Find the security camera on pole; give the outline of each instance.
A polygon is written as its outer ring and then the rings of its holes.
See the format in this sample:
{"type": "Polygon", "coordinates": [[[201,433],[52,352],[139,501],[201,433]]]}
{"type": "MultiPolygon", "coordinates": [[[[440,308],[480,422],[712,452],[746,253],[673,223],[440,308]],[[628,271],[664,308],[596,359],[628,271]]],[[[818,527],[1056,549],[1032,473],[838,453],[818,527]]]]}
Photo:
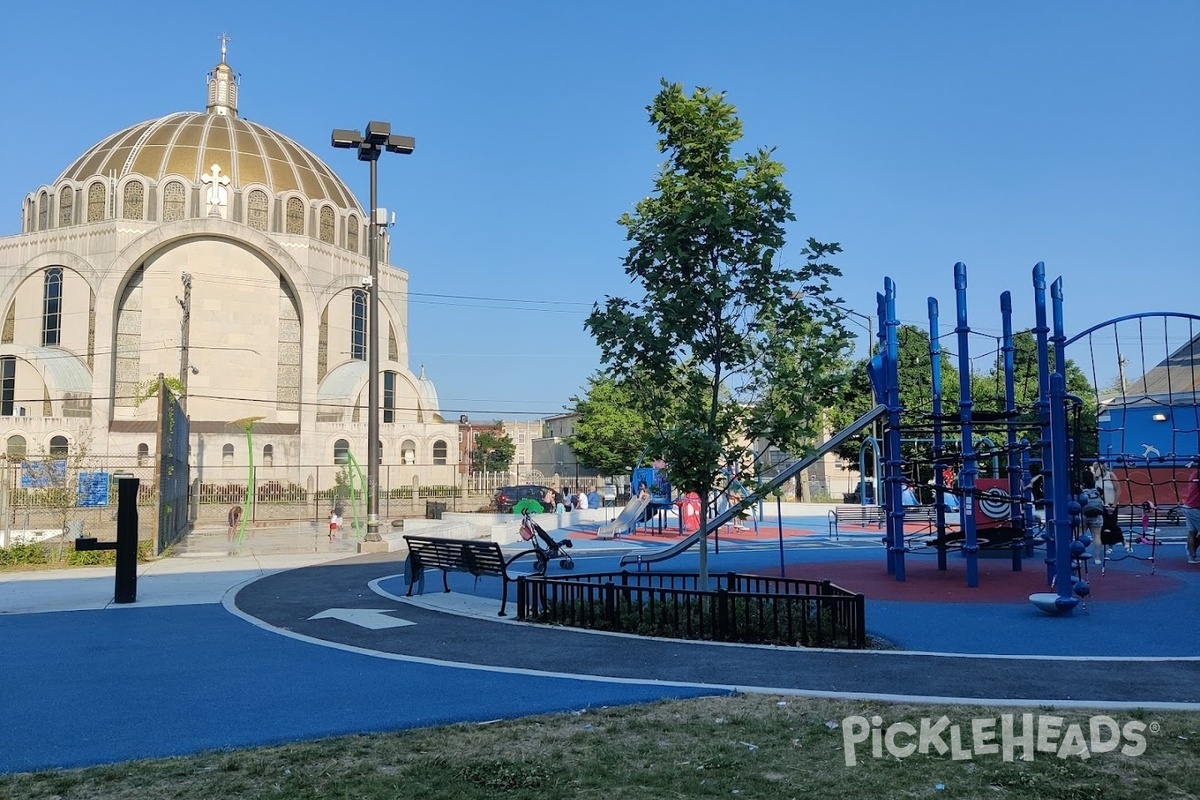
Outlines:
{"type": "Polygon", "coordinates": [[[380,153],[384,151],[409,155],[415,148],[415,138],[408,136],[392,135],[390,122],[370,121],[364,134],[355,130],[335,129],[332,133],[331,143],[334,148],[358,149],[358,159],[370,163],[370,208],[368,236],[370,275],[363,278],[362,284],[368,292],[368,393],[369,397],[367,443],[367,530],[366,541],[380,541],[378,512],[379,506],[379,424],[380,420],[379,365],[379,347],[378,250],[379,228],[387,226],[387,211],[377,208],[377,163],[380,153]]]}

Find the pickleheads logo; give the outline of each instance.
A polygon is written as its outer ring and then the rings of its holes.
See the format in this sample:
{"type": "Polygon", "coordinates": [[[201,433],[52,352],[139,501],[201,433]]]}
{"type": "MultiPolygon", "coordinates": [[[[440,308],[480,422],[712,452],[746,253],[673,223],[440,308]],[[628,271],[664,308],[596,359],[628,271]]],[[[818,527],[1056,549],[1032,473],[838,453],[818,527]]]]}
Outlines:
{"type": "Polygon", "coordinates": [[[952,760],[969,760],[985,756],[999,756],[1005,761],[1032,761],[1038,753],[1061,759],[1075,758],[1088,759],[1092,755],[1120,750],[1122,755],[1133,757],[1143,755],[1147,746],[1146,732],[1155,730],[1158,724],[1132,720],[1121,723],[1108,715],[1094,715],[1085,722],[1068,722],[1061,716],[1027,713],[1022,715],[1004,714],[997,717],[972,719],[966,724],[953,723],[946,715],[936,719],[922,718],[917,725],[902,721],[886,724],[881,716],[849,716],[841,721],[845,763],[849,767],[856,766],[859,758],[858,747],[869,742],[871,757],[879,759],[886,756],[901,759],[917,754],[949,755],[952,760]]]}

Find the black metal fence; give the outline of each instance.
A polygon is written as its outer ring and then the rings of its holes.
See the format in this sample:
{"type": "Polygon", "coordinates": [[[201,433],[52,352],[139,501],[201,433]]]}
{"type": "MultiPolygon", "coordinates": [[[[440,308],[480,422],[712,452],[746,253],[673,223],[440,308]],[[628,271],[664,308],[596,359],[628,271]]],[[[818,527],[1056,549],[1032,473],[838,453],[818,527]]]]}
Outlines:
{"type": "Polygon", "coordinates": [[[674,638],[817,647],[865,648],[866,644],[865,597],[824,581],[769,577],[731,573],[712,576],[708,586],[701,586],[696,573],[624,572],[545,576],[522,576],[517,579],[517,618],[526,621],[674,638]]]}
{"type": "Polygon", "coordinates": [[[188,459],[189,451],[189,422],[177,397],[169,389],[160,376],[159,383],[160,413],[159,418],[161,427],[158,439],[158,450],[161,455],[158,474],[159,500],[156,553],[160,553],[180,539],[190,528],[189,492],[190,474],[188,459]]]}

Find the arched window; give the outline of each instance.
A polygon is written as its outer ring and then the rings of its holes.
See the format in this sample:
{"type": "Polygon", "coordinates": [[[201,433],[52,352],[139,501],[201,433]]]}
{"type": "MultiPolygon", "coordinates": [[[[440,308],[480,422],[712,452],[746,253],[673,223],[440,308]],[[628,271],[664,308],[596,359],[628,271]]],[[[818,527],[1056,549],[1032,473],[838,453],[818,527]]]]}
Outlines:
{"type": "Polygon", "coordinates": [[[268,198],[265,191],[256,189],[249,193],[248,203],[247,224],[253,229],[265,232],[268,228],[268,198]]]}
{"type": "Polygon", "coordinates": [[[333,454],[334,464],[347,464],[349,460],[349,444],[347,440],[343,439],[339,439],[334,443],[333,454]]]}
{"type": "Polygon", "coordinates": [[[432,450],[433,462],[436,465],[445,465],[447,462],[447,443],[443,440],[438,440],[434,442],[432,450]]]}
{"type": "Polygon", "coordinates": [[[182,221],[185,217],[185,188],[182,182],[172,181],[166,184],[164,191],[163,222],[169,222],[182,221]]]}
{"type": "Polygon", "coordinates": [[[403,440],[401,448],[401,456],[400,463],[403,465],[416,465],[416,446],[414,441],[410,439],[403,440]]]}
{"type": "Polygon", "coordinates": [[[62,298],[63,270],[59,267],[54,267],[46,270],[44,281],[44,296],[42,346],[57,346],[60,342],[62,298]]]}
{"type": "Polygon", "coordinates": [[[359,234],[360,222],[358,217],[352,214],[348,217],[347,224],[347,249],[356,253],[360,253],[359,244],[359,234]]]}
{"type": "Polygon", "coordinates": [[[137,466],[143,466],[148,459],[149,455],[149,448],[147,443],[140,443],[137,447],[137,466]]]}
{"type": "Polygon", "coordinates": [[[286,208],[286,233],[291,234],[304,234],[304,210],[302,201],[299,198],[293,197],[287,201],[286,208]]]}
{"type": "Polygon", "coordinates": [[[366,360],[367,292],[357,289],[352,292],[352,329],[351,358],[355,360],[366,360]]]}
{"type": "Polygon", "coordinates": [[[395,410],[395,385],[397,374],[391,371],[386,371],[383,375],[383,388],[382,421],[386,423],[390,423],[394,422],[395,410]]]}
{"type": "Polygon", "coordinates": [[[46,191],[42,191],[39,196],[38,225],[38,230],[46,230],[49,226],[49,195],[46,191]]]}
{"type": "Polygon", "coordinates": [[[58,216],[58,223],[59,227],[69,226],[73,224],[73,210],[74,190],[70,187],[63,187],[59,193],[58,216]]]}
{"type": "Polygon", "coordinates": [[[264,467],[269,467],[273,466],[273,462],[274,448],[272,444],[268,444],[263,447],[262,458],[262,463],[264,467]]]}
{"type": "Polygon", "coordinates": [[[23,459],[26,455],[26,439],[20,435],[13,435],[7,439],[6,446],[7,455],[9,459],[23,459]]]}
{"type": "Polygon", "coordinates": [[[323,242],[333,244],[335,240],[335,230],[333,209],[328,206],[321,207],[320,216],[319,238],[323,242]]]}
{"type": "Polygon", "coordinates": [[[138,181],[131,181],[124,186],[123,194],[122,213],[123,218],[140,220],[145,218],[144,207],[144,186],[138,181]]]}
{"type": "Polygon", "coordinates": [[[69,446],[67,438],[61,435],[56,435],[50,439],[49,450],[49,454],[51,458],[65,458],[68,454],[69,446]]]}
{"type": "Polygon", "coordinates": [[[234,445],[226,443],[222,449],[222,466],[233,466],[234,452],[234,445]]]}
{"type": "Polygon", "coordinates": [[[103,221],[106,217],[105,208],[106,195],[103,183],[97,181],[90,184],[88,191],[87,220],[89,222],[103,221]]]}

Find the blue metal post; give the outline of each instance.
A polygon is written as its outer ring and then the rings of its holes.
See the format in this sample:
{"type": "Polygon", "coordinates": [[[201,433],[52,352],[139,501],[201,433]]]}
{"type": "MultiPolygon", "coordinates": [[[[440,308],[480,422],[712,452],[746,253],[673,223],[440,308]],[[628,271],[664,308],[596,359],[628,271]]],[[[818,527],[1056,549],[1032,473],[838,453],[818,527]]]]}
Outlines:
{"type": "MultiPolygon", "coordinates": [[[[1011,293],[1006,291],[1001,294],[1002,330],[1002,344],[1005,398],[1008,492],[1010,500],[1010,526],[1014,529],[1021,529],[1020,519],[1021,507],[1019,500],[1021,484],[1020,477],[1020,467],[1017,449],[1017,432],[1014,372],[1015,368],[1011,293]]],[[[1014,540],[1012,544],[1012,570],[1017,573],[1022,570],[1022,547],[1018,546],[1014,540]]]]}
{"type": "Polygon", "coordinates": [[[884,308],[885,316],[887,359],[890,363],[887,390],[888,420],[889,426],[886,434],[884,449],[886,476],[885,482],[890,548],[894,554],[895,577],[897,581],[905,581],[905,542],[903,524],[903,508],[901,496],[901,465],[902,461],[900,423],[902,409],[900,403],[898,381],[898,332],[899,322],[896,316],[895,283],[889,278],[885,278],[884,308]]]}
{"type": "Polygon", "coordinates": [[[1040,438],[1039,442],[1042,460],[1042,485],[1044,501],[1044,517],[1046,528],[1051,534],[1047,539],[1045,560],[1047,586],[1055,582],[1057,551],[1054,522],[1051,514],[1054,486],[1053,445],[1051,431],[1051,410],[1047,309],[1045,266],[1043,262],[1038,262],[1033,269],[1036,324],[1033,330],[1037,341],[1039,390],[1037,404],[1040,438]]]}
{"type": "Polygon", "coordinates": [[[957,262],[954,267],[957,315],[956,331],[959,354],[960,404],[959,402],[963,464],[959,477],[962,494],[961,515],[967,575],[967,587],[972,588],[978,587],[978,543],[976,529],[974,493],[975,481],[978,471],[973,442],[972,413],[970,348],[967,312],[967,280],[965,263],[957,262]]]}
{"type": "MultiPolygon", "coordinates": [[[[1055,480],[1053,499],[1048,498],[1047,513],[1053,520],[1053,537],[1058,555],[1054,573],[1054,584],[1057,596],[1055,604],[1061,613],[1069,612],[1080,600],[1073,593],[1073,580],[1070,548],[1072,541],[1072,525],[1068,509],[1069,497],[1069,482],[1065,479],[1055,480]]],[[[1056,370],[1051,376],[1050,408],[1053,461],[1053,472],[1065,477],[1068,469],[1068,453],[1065,445],[1067,421],[1065,405],[1066,401],[1065,382],[1062,374],[1056,370]]]]}
{"type": "MultiPolygon", "coordinates": [[[[939,328],[939,309],[937,299],[930,296],[927,301],[929,318],[932,404],[933,426],[934,481],[936,528],[940,540],[945,535],[946,523],[945,485],[941,460],[944,454],[943,428],[941,419],[942,409],[942,388],[941,355],[939,328]]],[[[938,569],[944,572],[947,568],[947,548],[939,541],[937,552],[937,561],[938,569]]]]}

